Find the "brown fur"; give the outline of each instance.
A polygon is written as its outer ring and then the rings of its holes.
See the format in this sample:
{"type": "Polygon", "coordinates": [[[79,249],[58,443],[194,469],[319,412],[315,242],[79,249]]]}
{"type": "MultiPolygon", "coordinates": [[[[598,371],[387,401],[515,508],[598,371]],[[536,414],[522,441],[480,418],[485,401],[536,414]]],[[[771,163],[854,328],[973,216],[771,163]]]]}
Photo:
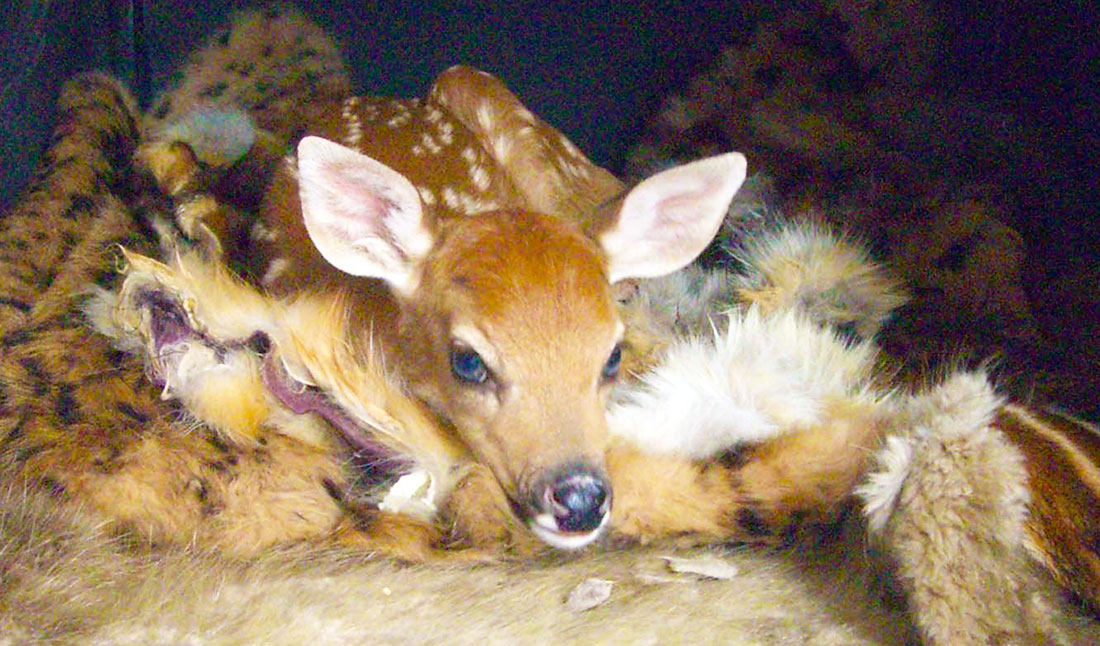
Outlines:
{"type": "Polygon", "coordinates": [[[1077,595],[1093,610],[1100,610],[1100,560],[1094,538],[1100,534],[1100,521],[1095,512],[1100,502],[1100,438],[1096,427],[1067,415],[1052,411],[1037,411],[1010,404],[1003,409],[997,419],[997,426],[1023,453],[1034,498],[1026,526],[1033,555],[1052,572],[1058,583],[1077,595]]]}

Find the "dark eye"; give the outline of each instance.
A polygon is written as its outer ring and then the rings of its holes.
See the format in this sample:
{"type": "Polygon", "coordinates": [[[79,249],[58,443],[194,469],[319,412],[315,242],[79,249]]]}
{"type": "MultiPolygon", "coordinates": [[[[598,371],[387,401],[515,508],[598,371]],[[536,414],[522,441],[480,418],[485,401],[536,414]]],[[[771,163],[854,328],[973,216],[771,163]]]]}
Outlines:
{"type": "Polygon", "coordinates": [[[603,377],[608,380],[613,379],[617,376],[622,359],[622,347],[617,344],[604,366],[602,373],[603,377]]]}
{"type": "Polygon", "coordinates": [[[450,356],[451,369],[456,378],[465,383],[475,385],[484,383],[489,378],[489,372],[483,360],[477,352],[467,349],[452,349],[450,356]]]}

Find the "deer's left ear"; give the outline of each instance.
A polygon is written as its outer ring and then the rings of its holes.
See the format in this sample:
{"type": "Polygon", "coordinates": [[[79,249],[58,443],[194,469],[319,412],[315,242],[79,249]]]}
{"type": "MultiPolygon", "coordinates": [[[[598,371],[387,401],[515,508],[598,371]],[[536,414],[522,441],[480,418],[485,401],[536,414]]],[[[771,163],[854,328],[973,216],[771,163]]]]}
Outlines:
{"type": "Polygon", "coordinates": [[[645,180],[629,191],[622,200],[620,208],[599,224],[595,236],[608,258],[609,278],[612,283],[629,278],[648,278],[668,274],[685,266],[703,251],[716,234],[728,210],[731,200],[745,179],[747,164],[745,157],[739,153],[728,153],[682,165],[659,173],[645,180]]]}
{"type": "Polygon", "coordinates": [[[415,289],[418,266],[433,244],[433,237],[425,218],[419,193],[407,178],[380,162],[334,142],[308,135],[298,145],[299,194],[304,224],[316,248],[331,265],[349,274],[383,279],[400,294],[407,295],[415,289]]]}

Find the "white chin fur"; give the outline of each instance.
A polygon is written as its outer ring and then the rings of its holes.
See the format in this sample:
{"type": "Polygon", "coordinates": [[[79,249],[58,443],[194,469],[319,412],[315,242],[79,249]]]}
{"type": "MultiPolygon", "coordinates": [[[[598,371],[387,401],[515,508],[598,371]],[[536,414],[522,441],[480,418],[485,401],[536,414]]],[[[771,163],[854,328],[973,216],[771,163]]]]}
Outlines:
{"type": "Polygon", "coordinates": [[[599,527],[589,532],[584,533],[574,532],[562,532],[558,530],[556,522],[551,514],[541,514],[529,520],[529,527],[537,537],[556,549],[571,550],[576,550],[586,547],[597,539],[603,531],[608,523],[611,514],[605,514],[599,527]]]}

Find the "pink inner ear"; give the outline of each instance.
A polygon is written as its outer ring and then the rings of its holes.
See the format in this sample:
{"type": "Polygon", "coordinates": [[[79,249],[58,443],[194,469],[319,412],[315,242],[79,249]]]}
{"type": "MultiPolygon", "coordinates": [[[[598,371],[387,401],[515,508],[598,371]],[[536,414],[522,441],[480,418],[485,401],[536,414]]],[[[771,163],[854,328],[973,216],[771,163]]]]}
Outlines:
{"type": "Polygon", "coordinates": [[[329,184],[328,190],[334,202],[333,206],[338,208],[340,216],[355,220],[370,218],[377,218],[393,208],[393,201],[384,197],[377,189],[377,179],[348,162],[335,162],[325,166],[326,180],[329,184]]]}
{"type": "Polygon", "coordinates": [[[349,274],[383,279],[399,290],[409,288],[415,262],[430,250],[432,237],[423,220],[422,204],[417,190],[404,176],[374,159],[335,143],[314,137],[306,137],[299,145],[299,189],[305,226],[315,247],[331,265],[349,274]]]}
{"type": "Polygon", "coordinates": [[[327,159],[320,163],[308,173],[303,173],[300,178],[303,187],[309,194],[312,202],[303,214],[312,225],[311,236],[316,244],[321,244],[314,234],[322,234],[316,225],[322,225],[329,235],[343,239],[345,244],[354,244],[356,240],[368,238],[380,238],[396,244],[391,226],[401,226],[391,220],[393,215],[400,217],[398,204],[388,193],[384,182],[387,178],[381,177],[371,168],[360,163],[359,159],[327,159]]]}
{"type": "Polygon", "coordinates": [[[717,189],[716,182],[705,181],[703,177],[698,179],[703,185],[690,192],[683,192],[659,199],[656,204],[656,216],[654,226],[667,230],[683,229],[695,222],[695,214],[700,208],[699,202],[700,198],[717,189]]]}
{"type": "Polygon", "coordinates": [[[737,153],[728,153],[664,171],[644,181],[629,192],[623,201],[618,220],[600,236],[600,241],[608,255],[610,275],[613,281],[625,278],[643,278],[659,276],[676,270],[688,263],[705,248],[720,227],[734,194],[744,178],[746,164],[743,156],[737,153]]]}

